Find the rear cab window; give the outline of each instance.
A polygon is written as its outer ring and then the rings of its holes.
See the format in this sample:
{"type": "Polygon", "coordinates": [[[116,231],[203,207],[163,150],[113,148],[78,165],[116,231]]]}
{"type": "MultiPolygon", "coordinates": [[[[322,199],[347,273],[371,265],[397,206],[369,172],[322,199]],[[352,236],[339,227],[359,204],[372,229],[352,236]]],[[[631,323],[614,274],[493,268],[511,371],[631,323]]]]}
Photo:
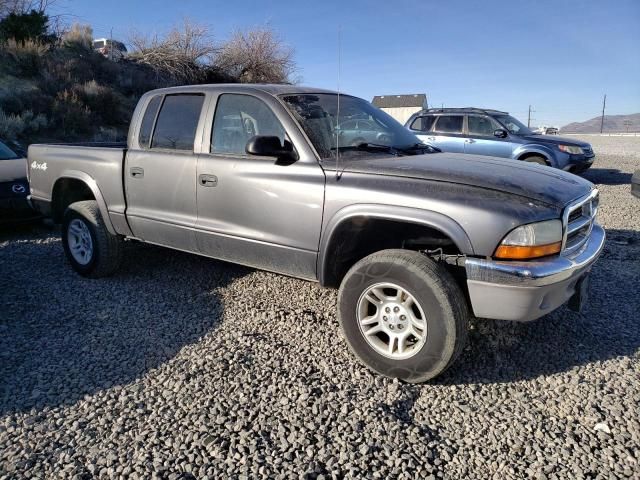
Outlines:
{"type": "Polygon", "coordinates": [[[205,98],[204,94],[176,94],[165,96],[153,130],[151,149],[162,149],[186,151],[193,151],[196,132],[205,98]]]}
{"type": "Polygon", "coordinates": [[[463,115],[439,115],[435,124],[434,131],[439,133],[462,134],[463,124],[463,115]]]}
{"type": "Polygon", "coordinates": [[[435,117],[431,115],[432,116],[422,116],[416,117],[410,126],[410,129],[415,131],[428,132],[431,128],[434,122],[435,117]]]}

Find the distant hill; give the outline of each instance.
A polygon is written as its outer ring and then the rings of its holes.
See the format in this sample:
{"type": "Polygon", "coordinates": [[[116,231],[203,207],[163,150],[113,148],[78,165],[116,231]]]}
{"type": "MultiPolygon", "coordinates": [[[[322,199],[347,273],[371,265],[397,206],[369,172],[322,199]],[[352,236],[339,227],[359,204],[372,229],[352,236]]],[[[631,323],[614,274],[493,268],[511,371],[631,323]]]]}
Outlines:
{"type": "MultiPolygon", "coordinates": [[[[604,119],[603,132],[627,132],[627,127],[624,121],[629,121],[632,123],[628,127],[629,132],[640,132],[640,113],[625,115],[605,115],[604,119]]],[[[560,128],[561,132],[566,133],[600,133],[601,117],[599,116],[583,122],[573,122],[560,128]]]]}

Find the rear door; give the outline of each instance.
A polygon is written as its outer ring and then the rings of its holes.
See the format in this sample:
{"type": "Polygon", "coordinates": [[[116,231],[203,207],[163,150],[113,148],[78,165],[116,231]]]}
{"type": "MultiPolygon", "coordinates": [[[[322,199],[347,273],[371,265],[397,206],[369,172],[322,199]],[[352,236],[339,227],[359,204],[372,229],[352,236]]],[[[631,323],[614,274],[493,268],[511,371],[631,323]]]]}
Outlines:
{"type": "Polygon", "coordinates": [[[465,149],[465,137],[463,131],[464,115],[458,114],[445,114],[437,116],[431,134],[428,138],[430,143],[445,152],[464,153],[465,149]]]}
{"type": "Polygon", "coordinates": [[[207,255],[259,268],[311,279],[316,279],[316,264],[323,209],[325,176],[316,158],[311,154],[304,138],[282,106],[272,96],[264,94],[222,93],[215,101],[215,115],[207,129],[210,146],[203,150],[198,162],[197,210],[197,240],[200,251],[207,255]],[[250,155],[245,152],[247,141],[255,135],[268,135],[292,142],[301,159],[295,162],[281,163],[275,158],[250,155]]]}
{"type": "Polygon", "coordinates": [[[127,153],[124,176],[127,201],[127,219],[135,236],[149,242],[189,251],[197,251],[194,229],[197,217],[196,196],[196,178],[197,156],[194,152],[194,142],[202,114],[205,96],[199,93],[158,95],[150,99],[141,121],[138,138],[127,153]]]}
{"type": "Polygon", "coordinates": [[[504,129],[500,124],[490,117],[485,115],[467,115],[467,135],[465,140],[464,149],[465,153],[510,158],[514,146],[511,142],[509,136],[502,138],[497,137],[493,134],[496,129],[504,129]]]}

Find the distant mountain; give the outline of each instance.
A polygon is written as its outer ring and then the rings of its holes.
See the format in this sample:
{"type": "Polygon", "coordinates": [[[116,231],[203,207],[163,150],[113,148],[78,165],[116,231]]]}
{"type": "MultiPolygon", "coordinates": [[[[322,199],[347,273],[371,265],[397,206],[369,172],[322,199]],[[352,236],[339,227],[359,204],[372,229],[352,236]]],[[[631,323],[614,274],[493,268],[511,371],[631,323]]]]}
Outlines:
{"type": "MultiPolygon", "coordinates": [[[[636,132],[640,132],[640,113],[625,115],[605,115],[603,129],[603,133],[622,132],[636,132]],[[629,121],[632,123],[627,127],[624,121],[629,121]]],[[[583,122],[575,122],[561,127],[560,131],[563,133],[600,133],[601,117],[599,116],[583,122]]]]}

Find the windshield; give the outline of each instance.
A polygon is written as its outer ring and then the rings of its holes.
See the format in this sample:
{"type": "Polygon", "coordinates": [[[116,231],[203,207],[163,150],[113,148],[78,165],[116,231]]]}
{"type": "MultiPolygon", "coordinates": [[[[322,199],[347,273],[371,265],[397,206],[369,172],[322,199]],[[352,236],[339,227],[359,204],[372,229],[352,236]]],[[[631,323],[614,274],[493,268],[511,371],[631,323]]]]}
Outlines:
{"type": "Polygon", "coordinates": [[[19,156],[8,147],[0,141],[0,160],[15,159],[19,158],[19,156]]]}
{"type": "Polygon", "coordinates": [[[530,129],[518,120],[513,117],[509,115],[496,115],[494,118],[498,120],[510,133],[517,135],[528,135],[533,133],[530,129]]]}
{"type": "Polygon", "coordinates": [[[389,115],[378,109],[365,100],[346,95],[340,95],[340,115],[337,119],[338,94],[299,94],[282,96],[283,101],[290,111],[299,122],[322,159],[334,158],[338,146],[342,155],[357,156],[396,153],[401,150],[407,155],[406,149],[411,149],[422,142],[389,115]]]}

